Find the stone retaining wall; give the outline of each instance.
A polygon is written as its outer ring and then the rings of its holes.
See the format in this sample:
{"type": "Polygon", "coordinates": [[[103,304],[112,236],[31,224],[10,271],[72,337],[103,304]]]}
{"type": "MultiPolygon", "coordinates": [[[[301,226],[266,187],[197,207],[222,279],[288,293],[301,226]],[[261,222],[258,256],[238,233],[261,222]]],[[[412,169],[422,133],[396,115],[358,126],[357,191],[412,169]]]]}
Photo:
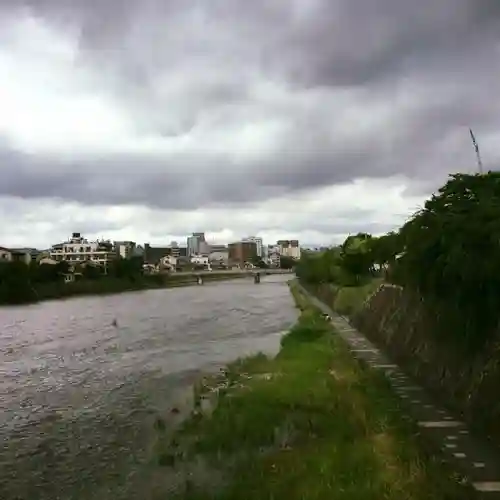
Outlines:
{"type": "Polygon", "coordinates": [[[381,285],[377,291],[367,299],[364,309],[351,319],[353,325],[381,347],[411,375],[418,380],[438,397],[440,402],[461,415],[472,427],[487,433],[495,443],[500,445],[500,337],[476,354],[472,354],[459,349],[450,338],[440,338],[433,318],[425,309],[420,298],[395,285],[381,285]]]}

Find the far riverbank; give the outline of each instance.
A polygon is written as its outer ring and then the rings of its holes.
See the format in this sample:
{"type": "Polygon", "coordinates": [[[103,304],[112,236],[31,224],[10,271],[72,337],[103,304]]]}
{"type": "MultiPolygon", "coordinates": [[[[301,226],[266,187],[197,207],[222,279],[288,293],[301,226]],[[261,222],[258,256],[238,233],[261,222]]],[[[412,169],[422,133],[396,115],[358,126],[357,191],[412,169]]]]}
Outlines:
{"type": "MultiPolygon", "coordinates": [[[[197,279],[194,275],[180,274],[159,274],[120,279],[116,278],[104,278],[92,280],[88,279],[78,281],[71,283],[48,283],[32,287],[32,292],[21,300],[5,301],[0,302],[0,306],[11,305],[20,305],[49,300],[65,299],[77,296],[94,295],[109,295],[144,290],[168,288],[193,285],[197,284],[197,279]]],[[[204,282],[210,282],[242,278],[247,278],[248,274],[242,273],[229,272],[215,274],[207,273],[202,275],[204,282]]]]}

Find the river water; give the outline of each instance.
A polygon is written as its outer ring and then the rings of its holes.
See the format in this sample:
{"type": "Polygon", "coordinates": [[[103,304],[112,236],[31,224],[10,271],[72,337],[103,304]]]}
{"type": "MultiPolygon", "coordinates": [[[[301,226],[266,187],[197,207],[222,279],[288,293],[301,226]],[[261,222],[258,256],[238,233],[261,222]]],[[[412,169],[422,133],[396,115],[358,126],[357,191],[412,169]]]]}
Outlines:
{"type": "Polygon", "coordinates": [[[147,475],[151,472],[150,451],[153,421],[159,415],[166,415],[202,372],[215,370],[237,357],[259,351],[276,351],[280,337],[296,319],[296,311],[284,276],[268,276],[257,286],[252,279],[241,279],[196,286],[46,302],[28,306],[0,308],[0,500],[142,499],[159,498],[148,487],[147,475]]]}

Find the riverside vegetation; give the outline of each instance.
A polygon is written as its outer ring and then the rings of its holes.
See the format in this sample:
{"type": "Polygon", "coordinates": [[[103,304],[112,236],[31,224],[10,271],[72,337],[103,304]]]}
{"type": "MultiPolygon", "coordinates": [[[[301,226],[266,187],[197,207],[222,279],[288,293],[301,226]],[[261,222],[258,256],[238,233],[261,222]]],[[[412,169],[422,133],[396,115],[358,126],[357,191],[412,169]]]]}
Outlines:
{"type": "MultiPolygon", "coordinates": [[[[165,274],[158,274],[148,275],[143,273],[143,260],[139,258],[124,259],[118,258],[110,264],[106,276],[98,268],[89,265],[81,268],[81,279],[68,283],[64,283],[64,275],[70,270],[67,262],[61,262],[57,264],[43,264],[33,263],[28,265],[23,262],[10,262],[0,263],[0,304],[20,304],[79,295],[91,295],[117,293],[129,291],[178,286],[189,284],[193,282],[193,278],[185,275],[165,274]]],[[[204,279],[211,280],[219,280],[240,277],[233,273],[208,275],[204,279]]]]}
{"type": "Polygon", "coordinates": [[[500,191],[500,172],[474,175],[454,174],[399,230],[377,238],[367,234],[352,235],[340,246],[321,253],[305,253],[297,267],[297,274],[304,286],[339,312],[349,316],[354,325],[375,342],[454,413],[466,420],[472,429],[500,445],[500,405],[498,401],[498,381],[500,374],[500,191]],[[386,287],[371,297],[382,281],[397,287],[386,287]]]}
{"type": "Polygon", "coordinates": [[[479,349],[498,332],[500,313],[500,172],[489,172],[485,174],[455,174],[399,230],[380,237],[362,233],[348,237],[342,245],[319,254],[305,253],[297,268],[297,274],[305,285],[314,291],[330,290],[331,298],[344,303],[342,309],[347,308],[347,313],[353,313],[367,295],[376,288],[375,279],[383,280],[402,286],[406,292],[418,296],[436,321],[435,333],[444,342],[461,345],[467,350],[479,349]],[[348,301],[335,298],[338,292],[351,295],[348,301]]]}
{"type": "Polygon", "coordinates": [[[161,419],[157,423],[156,461],[164,469],[165,477],[175,478],[177,490],[172,498],[188,500],[216,499],[338,499],[448,499],[475,498],[446,468],[420,450],[414,426],[402,417],[398,401],[383,376],[358,364],[331,326],[293,283],[291,289],[300,312],[297,324],[282,338],[280,351],[274,359],[261,354],[234,362],[219,376],[206,377],[195,388],[195,409],[181,427],[170,433],[161,419]]]}

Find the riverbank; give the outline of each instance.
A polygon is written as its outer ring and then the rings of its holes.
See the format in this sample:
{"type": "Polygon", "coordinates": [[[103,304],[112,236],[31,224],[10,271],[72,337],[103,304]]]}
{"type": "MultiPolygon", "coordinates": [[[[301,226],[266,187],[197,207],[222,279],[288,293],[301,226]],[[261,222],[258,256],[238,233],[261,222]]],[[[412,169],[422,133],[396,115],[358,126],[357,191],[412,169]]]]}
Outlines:
{"type": "Polygon", "coordinates": [[[463,419],[480,439],[491,441],[496,447],[500,447],[500,406],[497,395],[498,380],[500,376],[500,330],[496,330],[485,344],[464,343],[462,339],[443,329],[443,322],[439,320],[440,309],[430,308],[419,295],[398,285],[373,280],[365,286],[340,288],[333,284],[303,285],[309,292],[339,314],[349,318],[350,323],[398,364],[459,419],[463,419]]]}
{"type": "Polygon", "coordinates": [[[274,358],[258,355],[233,362],[220,376],[204,378],[194,389],[195,406],[191,416],[171,433],[160,418],[157,423],[157,440],[153,454],[165,477],[177,488],[177,498],[187,500],[216,498],[221,499],[349,499],[466,499],[474,498],[437,460],[422,453],[416,438],[416,428],[404,418],[398,400],[381,374],[371,371],[354,360],[342,340],[303,294],[292,284],[291,289],[301,313],[297,323],[282,339],[280,353],[274,358]]]}
{"type": "MultiPolygon", "coordinates": [[[[79,296],[104,295],[117,294],[135,291],[176,287],[193,285],[197,284],[197,280],[194,276],[179,274],[163,275],[140,276],[126,279],[110,278],[104,278],[93,280],[82,280],[71,283],[60,282],[43,284],[33,287],[30,294],[21,300],[0,302],[0,306],[5,305],[19,305],[33,303],[48,300],[64,299],[79,296]]],[[[248,277],[244,274],[233,273],[203,274],[204,283],[248,277]]]]}

